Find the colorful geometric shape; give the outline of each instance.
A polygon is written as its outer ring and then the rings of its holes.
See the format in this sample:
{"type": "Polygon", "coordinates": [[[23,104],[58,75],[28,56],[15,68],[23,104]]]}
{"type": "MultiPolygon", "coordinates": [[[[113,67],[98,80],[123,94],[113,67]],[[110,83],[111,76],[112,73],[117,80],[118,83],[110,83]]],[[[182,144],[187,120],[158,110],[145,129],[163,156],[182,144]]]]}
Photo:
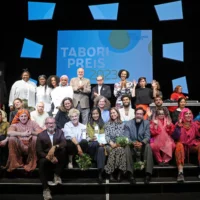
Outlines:
{"type": "Polygon", "coordinates": [[[183,46],[183,42],[179,42],[175,43],[163,44],[163,57],[166,58],[175,60],[179,61],[183,61],[184,59],[183,46]]]}
{"type": "Polygon", "coordinates": [[[117,20],[118,13],[119,3],[110,3],[108,4],[102,4],[89,6],[90,11],[95,21],[96,20],[117,20]]]}
{"type": "Polygon", "coordinates": [[[181,0],[177,1],[168,3],[165,3],[157,5],[154,6],[156,10],[158,17],[160,21],[171,20],[178,20],[183,19],[183,18],[182,1],[181,0]]]}
{"type": "Polygon", "coordinates": [[[29,0],[28,5],[28,20],[51,20],[53,17],[54,12],[56,4],[57,3],[37,2],[30,2],[29,0]]]}
{"type": "Polygon", "coordinates": [[[29,81],[34,82],[37,86],[37,80],[30,78],[29,81]]]}
{"type": "Polygon", "coordinates": [[[177,85],[181,85],[182,89],[182,92],[188,94],[189,93],[188,90],[187,81],[185,76],[183,77],[182,77],[172,80],[173,89],[174,91],[174,89],[177,85]]]}
{"type": "Polygon", "coordinates": [[[43,45],[40,44],[26,38],[25,37],[24,41],[21,54],[21,58],[41,58],[42,48],[43,50],[43,45]]]}

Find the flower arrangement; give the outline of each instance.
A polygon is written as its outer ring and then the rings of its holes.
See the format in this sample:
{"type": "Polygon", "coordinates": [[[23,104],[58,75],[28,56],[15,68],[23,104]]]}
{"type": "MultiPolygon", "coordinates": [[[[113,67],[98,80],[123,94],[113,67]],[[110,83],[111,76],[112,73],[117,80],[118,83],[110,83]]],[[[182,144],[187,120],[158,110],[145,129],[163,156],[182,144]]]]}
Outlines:
{"type": "Polygon", "coordinates": [[[143,170],[145,167],[145,162],[139,161],[138,161],[134,163],[134,170],[143,170]]]}
{"type": "Polygon", "coordinates": [[[82,169],[80,170],[85,170],[89,169],[92,165],[92,159],[89,155],[84,153],[82,156],[77,155],[76,157],[76,161],[79,167],[80,168],[82,169]]]}
{"type": "Polygon", "coordinates": [[[127,137],[121,136],[123,137],[117,137],[116,140],[116,144],[118,144],[122,147],[124,147],[128,145],[129,145],[129,139],[127,137]]]}

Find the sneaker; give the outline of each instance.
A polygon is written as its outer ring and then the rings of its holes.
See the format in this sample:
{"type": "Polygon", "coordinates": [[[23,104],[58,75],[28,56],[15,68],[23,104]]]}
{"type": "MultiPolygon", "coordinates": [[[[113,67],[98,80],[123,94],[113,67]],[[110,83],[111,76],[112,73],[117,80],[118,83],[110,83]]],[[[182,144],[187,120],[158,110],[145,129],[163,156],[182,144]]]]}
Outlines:
{"type": "Polygon", "coordinates": [[[177,182],[184,182],[184,177],[183,173],[179,173],[177,178],[177,182]]]}
{"type": "Polygon", "coordinates": [[[57,186],[57,184],[62,184],[62,180],[61,179],[58,175],[54,174],[54,182],[57,186]]]}
{"type": "Polygon", "coordinates": [[[52,198],[51,193],[49,188],[43,190],[43,194],[44,200],[52,200],[52,198]]]}
{"type": "Polygon", "coordinates": [[[53,181],[49,181],[47,182],[49,186],[56,186],[57,184],[53,181]]]}
{"type": "Polygon", "coordinates": [[[73,169],[73,165],[72,162],[69,162],[68,165],[68,169],[73,169]]]}

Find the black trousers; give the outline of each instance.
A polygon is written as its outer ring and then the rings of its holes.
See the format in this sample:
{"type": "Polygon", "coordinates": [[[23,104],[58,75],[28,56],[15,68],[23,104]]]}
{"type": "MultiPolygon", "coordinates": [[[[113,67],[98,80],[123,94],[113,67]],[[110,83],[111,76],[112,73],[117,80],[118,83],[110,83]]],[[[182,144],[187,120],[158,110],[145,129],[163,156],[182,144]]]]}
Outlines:
{"type": "Polygon", "coordinates": [[[54,164],[49,161],[48,159],[44,158],[39,159],[38,164],[39,162],[39,171],[40,179],[44,189],[48,188],[48,184],[47,183],[48,181],[52,181],[54,176],[54,173],[59,176],[60,176],[63,170],[66,163],[66,159],[65,158],[66,154],[66,150],[64,149],[57,149],[55,153],[55,157],[57,158],[58,162],[59,163],[54,164]]]}
{"type": "MultiPolygon", "coordinates": [[[[67,151],[67,155],[76,155],[78,153],[77,146],[70,140],[66,140],[67,142],[67,148],[66,146],[67,151]]],[[[88,141],[86,140],[81,140],[79,143],[80,146],[83,152],[83,153],[87,153],[88,147],[88,141]]]]}
{"type": "MultiPolygon", "coordinates": [[[[8,156],[8,142],[4,147],[0,147],[0,166],[5,166],[7,162],[8,156]]],[[[0,135],[0,141],[4,140],[6,137],[5,135],[0,135]]]]}

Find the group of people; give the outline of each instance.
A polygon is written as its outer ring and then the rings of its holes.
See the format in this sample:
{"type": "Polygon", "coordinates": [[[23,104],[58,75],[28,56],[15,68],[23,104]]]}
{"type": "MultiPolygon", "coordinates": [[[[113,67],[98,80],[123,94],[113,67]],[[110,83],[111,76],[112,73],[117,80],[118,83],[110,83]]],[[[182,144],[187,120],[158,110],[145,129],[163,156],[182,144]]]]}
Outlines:
{"type": "Polygon", "coordinates": [[[131,184],[136,184],[135,174],[136,168],[141,163],[140,169],[145,168],[144,181],[147,185],[150,182],[154,163],[154,159],[160,166],[169,165],[174,153],[178,171],[177,182],[184,182],[184,176],[183,169],[185,158],[189,159],[189,153],[196,153],[200,171],[200,120],[195,121],[191,110],[186,107],[186,102],[188,97],[182,94],[181,86],[177,86],[171,96],[171,99],[178,102],[178,106],[174,107],[166,107],[162,106],[163,102],[159,84],[156,80],[152,81],[151,88],[146,87],[147,82],[145,77],[140,77],[137,83],[128,81],[129,73],[126,69],[119,70],[120,83],[115,83],[113,93],[116,98],[115,106],[111,107],[110,99],[112,94],[110,86],[104,84],[102,75],[97,77],[97,85],[91,89],[90,80],[84,77],[84,69],[80,67],[77,71],[77,77],[71,79],[69,84],[68,76],[64,75],[60,77],[53,75],[48,78],[44,75],[38,77],[39,84],[38,88],[30,79],[30,73],[26,69],[22,74],[22,80],[16,81],[11,88],[9,102],[10,111],[9,122],[7,122],[7,115],[4,110],[0,110],[0,167],[10,172],[22,166],[28,172],[33,171],[38,165],[40,177],[43,187],[43,195],[45,200],[51,199],[50,186],[62,184],[61,173],[66,165],[70,169],[74,167],[75,161],[75,155],[83,156],[83,154],[88,154],[98,169],[99,173],[98,178],[99,182],[103,182],[103,173],[108,174],[111,181],[115,179],[121,181],[123,174],[126,174],[131,184]],[[155,107],[148,107],[153,102],[155,103],[155,107]],[[90,97],[93,102],[93,106],[90,106],[90,97]],[[135,99],[135,104],[131,103],[133,98],[135,99]],[[126,143],[119,142],[125,139],[126,143]],[[114,176],[116,171],[117,177],[114,176]]]}

